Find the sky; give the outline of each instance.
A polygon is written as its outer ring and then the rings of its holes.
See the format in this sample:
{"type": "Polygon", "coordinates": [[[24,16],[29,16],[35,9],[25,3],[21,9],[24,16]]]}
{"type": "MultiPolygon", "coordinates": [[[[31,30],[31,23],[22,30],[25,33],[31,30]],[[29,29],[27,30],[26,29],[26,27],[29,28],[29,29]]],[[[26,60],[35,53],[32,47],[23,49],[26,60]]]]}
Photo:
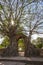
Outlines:
{"type": "Polygon", "coordinates": [[[33,35],[32,36],[32,41],[34,38],[34,40],[38,38],[39,37],[43,38],[43,34],[35,34],[33,35]]]}
{"type": "Polygon", "coordinates": [[[0,45],[4,39],[5,38],[0,38],[0,45]]]}

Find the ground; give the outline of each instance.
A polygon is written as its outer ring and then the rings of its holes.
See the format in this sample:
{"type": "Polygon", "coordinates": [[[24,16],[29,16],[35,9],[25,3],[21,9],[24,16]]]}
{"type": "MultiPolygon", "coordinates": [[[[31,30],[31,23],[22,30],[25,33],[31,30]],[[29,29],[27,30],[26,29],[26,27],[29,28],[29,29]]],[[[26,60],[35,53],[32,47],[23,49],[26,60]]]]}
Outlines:
{"type": "Polygon", "coordinates": [[[39,58],[31,57],[32,58],[26,57],[8,57],[10,58],[6,57],[8,58],[5,57],[4,58],[0,58],[0,65],[43,65],[43,58],[39,58]]]}

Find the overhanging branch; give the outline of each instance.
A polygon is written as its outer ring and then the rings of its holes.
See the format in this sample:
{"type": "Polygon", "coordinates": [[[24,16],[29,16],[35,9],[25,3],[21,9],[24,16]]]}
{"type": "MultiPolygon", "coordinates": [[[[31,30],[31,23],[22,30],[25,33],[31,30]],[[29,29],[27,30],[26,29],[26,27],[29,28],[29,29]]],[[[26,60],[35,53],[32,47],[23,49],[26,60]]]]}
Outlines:
{"type": "Polygon", "coordinates": [[[43,32],[39,31],[41,32],[36,31],[32,31],[38,34],[43,34],[43,32]]]}

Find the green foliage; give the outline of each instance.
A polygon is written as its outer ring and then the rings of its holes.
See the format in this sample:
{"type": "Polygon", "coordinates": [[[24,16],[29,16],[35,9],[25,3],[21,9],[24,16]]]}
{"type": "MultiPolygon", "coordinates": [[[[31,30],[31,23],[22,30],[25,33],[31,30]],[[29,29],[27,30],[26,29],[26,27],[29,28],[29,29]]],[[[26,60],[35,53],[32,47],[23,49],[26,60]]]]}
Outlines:
{"type": "Polygon", "coordinates": [[[25,50],[25,46],[24,41],[23,39],[19,39],[18,42],[18,49],[21,48],[23,49],[20,51],[24,51],[25,50]]]}
{"type": "Polygon", "coordinates": [[[37,47],[42,48],[43,46],[43,38],[39,38],[38,36],[37,41],[37,47]]]}
{"type": "Polygon", "coordinates": [[[43,46],[43,38],[39,38],[39,36],[37,39],[32,41],[33,44],[38,48],[42,48],[43,46]]]}
{"type": "Polygon", "coordinates": [[[37,44],[36,47],[38,48],[42,48],[42,44],[37,44]]]}
{"type": "Polygon", "coordinates": [[[3,41],[1,45],[0,44],[0,48],[3,48],[4,46],[4,48],[8,46],[10,42],[9,43],[9,38],[6,36],[3,41]]]}
{"type": "Polygon", "coordinates": [[[0,49],[2,48],[6,48],[4,47],[1,45],[0,44],[0,49]]]}
{"type": "Polygon", "coordinates": [[[29,3],[33,1],[31,0],[27,0],[28,3],[29,1],[29,3]]]}
{"type": "Polygon", "coordinates": [[[0,10],[2,10],[2,5],[0,3],[0,10]]]}

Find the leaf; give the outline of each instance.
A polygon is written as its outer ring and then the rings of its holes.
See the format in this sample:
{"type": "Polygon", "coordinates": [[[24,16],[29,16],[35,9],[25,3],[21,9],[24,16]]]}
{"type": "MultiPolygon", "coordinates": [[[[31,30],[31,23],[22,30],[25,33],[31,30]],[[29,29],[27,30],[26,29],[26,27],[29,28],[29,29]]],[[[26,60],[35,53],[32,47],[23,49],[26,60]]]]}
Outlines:
{"type": "Polygon", "coordinates": [[[27,3],[29,3],[33,1],[34,0],[27,0],[27,3]]]}
{"type": "Polygon", "coordinates": [[[2,9],[2,5],[0,3],[0,11],[2,9]]]}

